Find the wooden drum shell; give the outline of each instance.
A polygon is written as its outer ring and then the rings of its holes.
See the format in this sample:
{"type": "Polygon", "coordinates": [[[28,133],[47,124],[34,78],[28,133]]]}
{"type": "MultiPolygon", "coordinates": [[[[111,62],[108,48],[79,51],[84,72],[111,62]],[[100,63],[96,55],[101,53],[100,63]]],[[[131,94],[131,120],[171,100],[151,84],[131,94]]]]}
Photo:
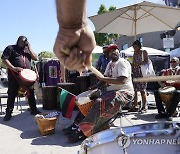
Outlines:
{"type": "Polygon", "coordinates": [[[44,86],[46,87],[42,87],[42,97],[43,109],[48,110],[58,109],[57,108],[57,102],[56,104],[57,100],[57,87],[55,86],[44,86]]]}

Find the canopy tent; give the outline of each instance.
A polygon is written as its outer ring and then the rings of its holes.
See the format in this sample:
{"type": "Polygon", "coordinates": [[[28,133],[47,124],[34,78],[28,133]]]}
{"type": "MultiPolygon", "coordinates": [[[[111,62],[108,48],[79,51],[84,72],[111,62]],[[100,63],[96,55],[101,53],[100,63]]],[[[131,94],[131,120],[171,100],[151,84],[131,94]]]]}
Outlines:
{"type": "MultiPolygon", "coordinates": [[[[157,73],[161,71],[162,69],[169,68],[170,64],[170,54],[167,52],[166,52],[152,48],[146,47],[142,47],[142,50],[146,50],[150,59],[151,59],[154,67],[155,72],[157,73]]],[[[134,53],[134,51],[133,47],[129,47],[129,48],[120,51],[120,56],[126,58],[131,62],[132,62],[132,58],[134,53]]]]}
{"type": "Polygon", "coordinates": [[[103,48],[101,46],[95,45],[97,46],[93,49],[92,53],[103,53],[103,48]]]}
{"type": "Polygon", "coordinates": [[[171,58],[174,57],[179,57],[180,59],[180,48],[176,48],[176,49],[170,51],[169,53],[171,58]]]}
{"type": "MultiPolygon", "coordinates": [[[[142,47],[142,50],[146,50],[147,51],[149,56],[154,55],[152,56],[159,55],[163,56],[167,56],[171,55],[167,52],[166,52],[152,48],[146,47],[142,47]]],[[[129,47],[129,48],[122,50],[120,52],[121,57],[133,56],[134,52],[134,51],[133,47],[129,47]]]]}

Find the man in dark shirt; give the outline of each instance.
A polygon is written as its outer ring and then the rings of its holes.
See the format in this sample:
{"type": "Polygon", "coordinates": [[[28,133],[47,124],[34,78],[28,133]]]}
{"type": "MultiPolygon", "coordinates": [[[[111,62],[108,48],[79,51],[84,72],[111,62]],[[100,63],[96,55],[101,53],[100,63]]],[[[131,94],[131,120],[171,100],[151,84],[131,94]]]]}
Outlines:
{"type": "Polygon", "coordinates": [[[109,59],[107,50],[108,46],[104,46],[103,49],[103,53],[99,58],[97,64],[97,69],[102,73],[104,73],[107,65],[109,63],[110,59],[109,59]]]}
{"type": "MultiPolygon", "coordinates": [[[[1,58],[2,58],[3,63],[7,66],[8,70],[8,98],[7,103],[6,114],[3,120],[5,121],[9,121],[11,119],[12,115],[11,116],[14,107],[15,97],[17,96],[19,87],[19,82],[17,78],[18,73],[24,69],[24,68],[29,69],[31,69],[31,59],[33,60],[37,60],[37,56],[35,55],[30,47],[30,45],[25,36],[20,36],[17,41],[16,45],[10,45],[6,47],[3,53],[1,58]]],[[[28,99],[29,105],[31,110],[31,114],[35,115],[41,112],[37,110],[33,87],[28,87],[28,94],[29,92],[28,99]]]]}

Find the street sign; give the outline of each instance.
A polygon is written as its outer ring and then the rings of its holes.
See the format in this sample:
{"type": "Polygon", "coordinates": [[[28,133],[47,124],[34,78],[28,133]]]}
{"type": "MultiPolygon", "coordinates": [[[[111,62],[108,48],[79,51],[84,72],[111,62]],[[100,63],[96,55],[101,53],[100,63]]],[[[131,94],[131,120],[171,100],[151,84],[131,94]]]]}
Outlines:
{"type": "Polygon", "coordinates": [[[174,48],[174,38],[163,38],[163,48],[174,48]]]}

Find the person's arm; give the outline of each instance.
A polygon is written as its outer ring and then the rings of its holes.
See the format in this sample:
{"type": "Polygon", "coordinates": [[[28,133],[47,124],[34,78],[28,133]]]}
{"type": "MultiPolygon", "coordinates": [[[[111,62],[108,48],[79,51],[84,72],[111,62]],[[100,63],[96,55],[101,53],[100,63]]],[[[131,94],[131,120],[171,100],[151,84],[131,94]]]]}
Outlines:
{"type": "Polygon", "coordinates": [[[139,65],[144,65],[148,63],[148,54],[146,50],[144,50],[143,52],[142,50],[143,61],[139,63],[141,64],[139,65]]]}
{"type": "Polygon", "coordinates": [[[60,27],[65,28],[78,28],[83,27],[87,24],[86,9],[86,0],[56,0],[57,14],[57,19],[60,26],[60,27]]]}
{"type": "Polygon", "coordinates": [[[28,43],[27,47],[31,56],[31,59],[37,61],[38,60],[38,56],[34,53],[29,42],[28,43]]]}
{"type": "Polygon", "coordinates": [[[87,21],[86,10],[86,0],[56,0],[57,15],[57,19],[59,24],[59,29],[54,46],[53,50],[57,57],[60,61],[60,63],[64,65],[67,69],[71,70],[75,70],[82,71],[86,69],[86,66],[90,66],[91,65],[92,55],[92,51],[94,48],[96,44],[94,34],[92,30],[89,26],[87,21]],[[70,51],[68,55],[64,52],[68,49],[70,51]]]}
{"type": "Polygon", "coordinates": [[[19,72],[23,70],[23,68],[18,67],[14,67],[10,62],[8,59],[2,59],[2,61],[6,66],[7,68],[13,71],[18,73],[19,72]]]}
{"type": "Polygon", "coordinates": [[[110,77],[106,77],[100,78],[98,79],[105,82],[108,84],[124,84],[126,81],[127,77],[121,76],[120,77],[114,78],[110,77]]]}

